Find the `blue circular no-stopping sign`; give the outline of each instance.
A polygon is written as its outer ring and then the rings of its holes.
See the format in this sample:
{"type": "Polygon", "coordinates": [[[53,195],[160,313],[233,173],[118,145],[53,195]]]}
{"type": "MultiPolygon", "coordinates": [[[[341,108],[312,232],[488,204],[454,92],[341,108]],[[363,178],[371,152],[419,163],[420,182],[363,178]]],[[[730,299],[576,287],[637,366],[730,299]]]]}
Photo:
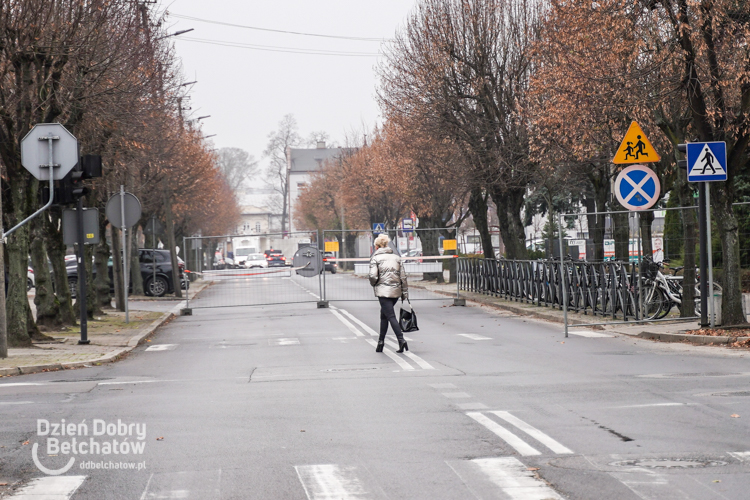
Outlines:
{"type": "Polygon", "coordinates": [[[632,165],[621,171],[615,182],[615,195],[622,206],[629,210],[634,211],[644,210],[650,208],[658,201],[660,193],[660,182],[655,172],[649,168],[643,165],[632,165]]]}

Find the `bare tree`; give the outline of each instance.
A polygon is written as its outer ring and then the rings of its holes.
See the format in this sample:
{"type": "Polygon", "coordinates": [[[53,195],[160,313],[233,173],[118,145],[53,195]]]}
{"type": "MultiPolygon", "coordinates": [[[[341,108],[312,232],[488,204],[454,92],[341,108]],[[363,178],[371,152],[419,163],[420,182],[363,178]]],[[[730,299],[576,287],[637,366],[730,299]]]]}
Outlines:
{"type": "Polygon", "coordinates": [[[286,231],[289,208],[288,204],[289,184],[289,176],[287,162],[288,149],[298,146],[303,142],[298,132],[298,126],[296,120],[292,114],[286,114],[279,123],[276,131],[270,133],[268,137],[269,141],[263,153],[264,157],[269,159],[269,163],[266,169],[266,183],[275,190],[281,206],[281,229],[282,233],[286,231]]]}
{"type": "Polygon", "coordinates": [[[258,173],[258,161],[251,155],[247,152],[239,148],[228,147],[219,149],[216,153],[216,160],[217,166],[223,175],[230,188],[236,193],[242,188],[246,181],[258,173]]]}

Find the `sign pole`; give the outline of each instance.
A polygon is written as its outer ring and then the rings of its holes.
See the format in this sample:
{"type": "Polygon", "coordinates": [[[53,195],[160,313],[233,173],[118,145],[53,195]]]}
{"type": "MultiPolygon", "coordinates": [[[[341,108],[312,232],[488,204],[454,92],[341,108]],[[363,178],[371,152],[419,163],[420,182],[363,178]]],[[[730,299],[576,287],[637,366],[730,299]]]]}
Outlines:
{"type": "Polygon", "coordinates": [[[700,302],[701,306],[700,323],[701,327],[709,326],[708,315],[708,286],[707,277],[708,273],[707,266],[707,231],[706,224],[707,220],[706,215],[707,204],[706,195],[707,190],[704,181],[699,186],[699,241],[700,263],[700,302]]]}
{"type": "Polygon", "coordinates": [[[563,217],[561,213],[558,217],[559,242],[560,258],[560,273],[562,293],[564,324],[564,330],[565,338],[568,338],[568,312],[566,280],[566,276],[567,272],[565,268],[563,245],[563,217]]]}
{"type": "Polygon", "coordinates": [[[715,306],[713,284],[712,248],[711,225],[710,183],[705,182],[706,212],[706,227],[707,249],[708,277],[708,283],[706,287],[709,293],[708,300],[710,320],[710,327],[715,328],[715,306]]]}
{"type": "Polygon", "coordinates": [[[155,221],[156,223],[155,215],[152,214],[151,220],[152,224],[152,249],[153,247],[152,256],[152,269],[153,273],[152,280],[152,287],[156,282],[156,258],[155,229],[155,221]]]}
{"type": "Polygon", "coordinates": [[[126,324],[129,323],[128,290],[130,278],[129,280],[128,264],[126,240],[126,233],[127,227],[125,223],[125,200],[124,185],[121,185],[120,194],[121,216],[122,220],[121,225],[122,252],[123,264],[123,290],[125,301],[125,312],[126,324]]]}
{"type": "Polygon", "coordinates": [[[79,344],[90,344],[87,335],[87,291],[86,282],[87,278],[85,260],[85,240],[84,227],[83,204],[83,198],[79,197],[77,201],[77,221],[78,259],[78,288],[77,301],[79,306],[80,318],[80,326],[81,328],[79,344]]]}
{"type": "Polygon", "coordinates": [[[641,237],[640,216],[639,212],[636,211],[631,213],[633,213],[636,226],[636,234],[638,245],[637,244],[638,260],[637,258],[638,266],[638,292],[639,298],[637,319],[644,320],[643,288],[642,285],[642,262],[643,258],[642,253],[641,237]]]}

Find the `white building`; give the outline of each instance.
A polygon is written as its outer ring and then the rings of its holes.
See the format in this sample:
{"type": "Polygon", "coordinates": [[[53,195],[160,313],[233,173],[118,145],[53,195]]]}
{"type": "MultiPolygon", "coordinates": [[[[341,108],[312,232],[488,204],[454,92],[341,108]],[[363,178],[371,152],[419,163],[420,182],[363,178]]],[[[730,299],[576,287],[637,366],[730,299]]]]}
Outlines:
{"type": "Polygon", "coordinates": [[[295,204],[300,195],[301,189],[308,185],[314,172],[320,171],[327,160],[334,159],[351,150],[347,148],[327,148],[325,142],[319,141],[316,148],[288,148],[286,156],[287,160],[287,173],[289,182],[288,197],[288,231],[293,232],[297,230],[294,223],[295,211],[295,204]]]}

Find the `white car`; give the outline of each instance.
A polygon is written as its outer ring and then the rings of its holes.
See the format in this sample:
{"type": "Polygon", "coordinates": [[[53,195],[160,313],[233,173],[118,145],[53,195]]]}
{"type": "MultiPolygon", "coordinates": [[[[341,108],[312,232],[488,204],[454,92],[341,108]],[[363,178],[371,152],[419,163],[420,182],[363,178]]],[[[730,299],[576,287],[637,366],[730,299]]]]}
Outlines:
{"type": "Polygon", "coordinates": [[[265,255],[261,253],[255,253],[247,256],[247,257],[244,263],[244,267],[249,269],[258,267],[259,268],[268,268],[268,263],[265,255]]]}

